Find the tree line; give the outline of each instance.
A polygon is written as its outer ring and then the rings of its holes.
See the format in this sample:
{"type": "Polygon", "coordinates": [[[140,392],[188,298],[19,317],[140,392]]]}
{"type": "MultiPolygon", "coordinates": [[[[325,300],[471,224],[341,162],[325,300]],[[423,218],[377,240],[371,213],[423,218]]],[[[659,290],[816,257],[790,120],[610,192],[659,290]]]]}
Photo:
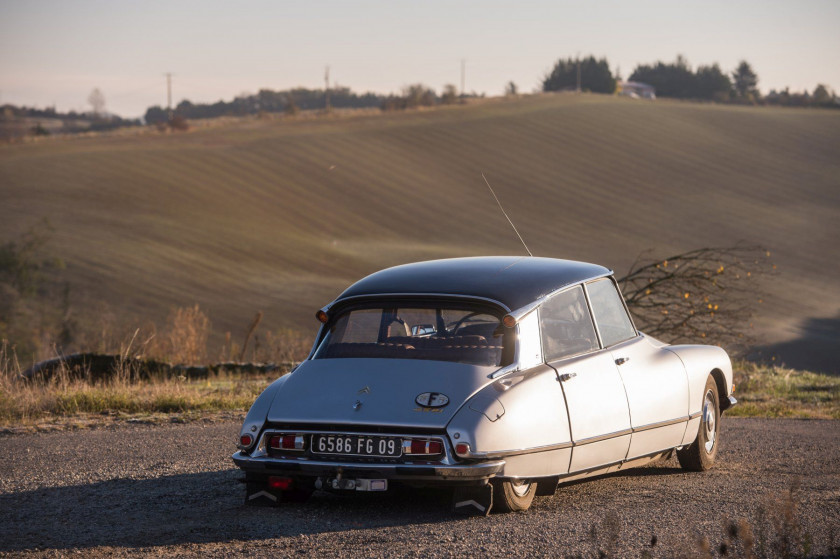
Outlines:
{"type": "Polygon", "coordinates": [[[467,97],[477,97],[475,92],[468,95],[458,94],[454,85],[449,84],[444,87],[440,95],[432,88],[419,83],[405,86],[400,94],[385,95],[369,92],[359,94],[346,87],[335,87],[328,90],[300,88],[278,91],[263,89],[255,94],[246,94],[238,96],[229,102],[221,100],[214,103],[194,103],[188,100],[181,101],[173,110],[170,116],[169,111],[159,106],[148,107],[143,119],[148,124],[165,123],[176,116],[187,119],[212,118],[222,116],[243,116],[264,113],[276,113],[295,114],[301,110],[323,110],[335,108],[379,108],[386,111],[456,103],[467,97]]]}
{"type": "Polygon", "coordinates": [[[53,121],[59,123],[55,129],[63,133],[76,133],[90,131],[103,131],[130,126],[138,126],[142,124],[141,119],[125,119],[116,115],[93,111],[85,112],[70,111],[65,113],[57,111],[55,107],[40,108],[5,104],[0,107],[0,124],[26,118],[37,121],[30,131],[33,135],[51,135],[50,129],[36,120],[41,118],[45,122],[53,121]]]}
{"type": "MultiPolygon", "coordinates": [[[[757,86],[759,81],[758,75],[747,61],[741,61],[731,73],[724,72],[717,63],[699,66],[694,70],[683,56],[678,56],[674,62],[669,63],[660,61],[650,64],[638,64],[629,77],[629,81],[643,83],[654,87],[657,96],[662,97],[732,103],[769,104],[800,106],[840,107],[839,99],[832,90],[823,84],[818,85],[813,92],[804,91],[798,94],[787,89],[780,92],[772,89],[766,96],[760,93],[757,86]]],[[[560,59],[544,77],[542,83],[543,92],[582,89],[580,90],[601,93],[614,93],[620,91],[621,81],[620,75],[614,75],[606,58],[596,59],[593,55],[589,57],[560,59]]]]}
{"type": "MultiPolygon", "coordinates": [[[[293,88],[293,89],[277,91],[263,88],[257,94],[243,94],[228,102],[221,100],[214,103],[194,103],[188,100],[181,101],[173,110],[174,115],[189,119],[212,118],[223,116],[241,116],[265,113],[280,113],[293,114],[301,110],[309,110],[324,109],[327,105],[327,91],[322,89],[293,88]]],[[[329,106],[335,108],[368,108],[381,106],[386,96],[370,92],[359,94],[346,87],[329,88],[329,106]]],[[[168,121],[170,117],[168,110],[159,106],[148,107],[144,117],[147,124],[154,124],[168,121]]]]}
{"type": "MultiPolygon", "coordinates": [[[[49,119],[61,123],[49,129],[39,123],[28,132],[35,135],[47,135],[51,130],[69,133],[105,130],[145,123],[180,130],[188,128],[187,120],[272,113],[296,114],[299,110],[321,110],[353,108],[379,108],[387,111],[459,103],[470,97],[479,97],[485,94],[457,92],[454,85],[446,84],[439,95],[434,89],[419,83],[405,86],[400,94],[357,93],[346,87],[334,87],[327,90],[300,87],[286,90],[261,89],[257,94],[242,94],[229,101],[220,100],[214,103],[194,103],[186,98],[171,110],[157,105],[148,107],[143,119],[125,119],[104,111],[106,97],[97,87],[87,97],[93,111],[60,113],[54,108],[17,107],[7,104],[0,108],[0,132],[13,130],[2,123],[11,123],[24,117],[49,119]]],[[[748,61],[741,61],[733,71],[727,73],[716,63],[693,68],[684,57],[678,55],[674,62],[658,62],[637,65],[629,77],[629,82],[639,82],[652,86],[659,97],[731,103],[840,108],[840,98],[826,85],[820,84],[812,91],[795,92],[787,88],[762,95],[758,89],[759,77],[748,61]]],[[[559,59],[542,79],[542,90],[546,92],[572,90],[611,94],[620,92],[623,82],[618,72],[613,73],[607,58],[588,57],[559,59]]],[[[505,87],[505,95],[517,95],[517,85],[510,81],[505,87]]]]}

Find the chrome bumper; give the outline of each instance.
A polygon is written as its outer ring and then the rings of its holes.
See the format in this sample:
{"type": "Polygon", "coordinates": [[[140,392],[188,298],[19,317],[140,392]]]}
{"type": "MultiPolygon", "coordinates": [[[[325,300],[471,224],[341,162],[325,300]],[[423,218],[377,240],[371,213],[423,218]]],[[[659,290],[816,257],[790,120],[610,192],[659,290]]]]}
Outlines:
{"type": "Polygon", "coordinates": [[[291,460],[268,457],[253,457],[238,451],[231,456],[236,466],[248,472],[276,474],[315,476],[334,475],[340,468],[344,475],[353,476],[374,476],[378,478],[433,481],[478,481],[491,478],[501,471],[506,463],[502,460],[469,464],[441,465],[419,464],[392,464],[303,460],[291,460]]]}
{"type": "Polygon", "coordinates": [[[738,403],[737,399],[734,397],[730,395],[731,396],[728,396],[726,401],[720,402],[724,405],[721,405],[721,411],[724,411],[729,409],[738,403]]]}

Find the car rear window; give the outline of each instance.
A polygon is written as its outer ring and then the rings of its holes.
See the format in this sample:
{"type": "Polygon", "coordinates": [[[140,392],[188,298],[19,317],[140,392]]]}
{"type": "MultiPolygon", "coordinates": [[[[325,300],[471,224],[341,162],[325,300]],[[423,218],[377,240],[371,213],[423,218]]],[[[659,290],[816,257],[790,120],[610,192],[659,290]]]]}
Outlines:
{"type": "Polygon", "coordinates": [[[419,359],[491,366],[503,365],[508,352],[504,352],[507,338],[513,338],[512,331],[501,325],[501,314],[492,309],[444,305],[414,306],[383,305],[348,310],[331,319],[328,325],[328,331],[315,354],[314,359],[349,358],[419,359]]]}

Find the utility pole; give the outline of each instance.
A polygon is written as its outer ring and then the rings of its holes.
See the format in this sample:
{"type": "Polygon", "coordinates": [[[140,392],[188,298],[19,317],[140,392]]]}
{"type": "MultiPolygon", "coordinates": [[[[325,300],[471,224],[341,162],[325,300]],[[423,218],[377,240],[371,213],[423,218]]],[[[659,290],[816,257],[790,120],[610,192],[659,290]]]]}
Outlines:
{"type": "Polygon", "coordinates": [[[168,116],[170,120],[173,118],[172,103],[171,85],[171,81],[172,73],[166,73],[165,75],[167,79],[167,106],[168,116]]]}
{"type": "Polygon", "coordinates": [[[466,95],[465,90],[465,59],[461,59],[461,96],[463,97],[466,95]]]}
{"type": "Polygon", "coordinates": [[[326,65],[325,72],[325,112],[330,112],[330,96],[329,77],[330,67],[326,65]]]}

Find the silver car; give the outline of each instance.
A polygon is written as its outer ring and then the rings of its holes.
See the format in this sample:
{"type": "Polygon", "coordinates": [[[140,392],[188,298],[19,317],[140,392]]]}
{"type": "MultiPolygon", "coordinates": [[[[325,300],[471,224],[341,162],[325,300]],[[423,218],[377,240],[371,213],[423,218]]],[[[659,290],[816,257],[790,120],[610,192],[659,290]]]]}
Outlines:
{"type": "Polygon", "coordinates": [[[534,257],[479,257],[420,262],[386,269],[359,280],[316,314],[322,324],[310,354],[292,373],[279,378],[260,395],[247,414],[233,461],[245,472],[246,502],[270,504],[306,499],[317,489],[333,491],[385,491],[397,485],[452,487],[455,511],[479,514],[527,509],[535,496],[553,494],[560,483],[649,463],[675,452],[683,468],[700,472],[713,466],[720,442],[719,431],[721,412],[734,404],[731,361],[722,348],[702,345],[668,345],[637,331],[610,270],[594,264],[534,257]]]}

